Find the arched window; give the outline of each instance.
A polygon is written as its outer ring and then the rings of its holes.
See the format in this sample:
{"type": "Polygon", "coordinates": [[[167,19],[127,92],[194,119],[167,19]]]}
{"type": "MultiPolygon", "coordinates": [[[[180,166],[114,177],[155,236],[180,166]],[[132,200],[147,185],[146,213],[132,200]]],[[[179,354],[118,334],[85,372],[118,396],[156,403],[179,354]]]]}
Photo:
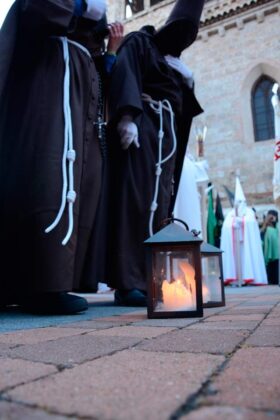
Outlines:
{"type": "Polygon", "coordinates": [[[274,113],[273,108],[271,103],[272,93],[272,88],[275,81],[267,76],[261,76],[255,84],[252,91],[251,98],[254,128],[255,137],[255,141],[259,141],[273,139],[275,135],[274,128],[274,113]]]}
{"type": "Polygon", "coordinates": [[[126,0],[125,3],[125,17],[128,18],[137,13],[143,10],[144,10],[144,0],[126,0]]]}

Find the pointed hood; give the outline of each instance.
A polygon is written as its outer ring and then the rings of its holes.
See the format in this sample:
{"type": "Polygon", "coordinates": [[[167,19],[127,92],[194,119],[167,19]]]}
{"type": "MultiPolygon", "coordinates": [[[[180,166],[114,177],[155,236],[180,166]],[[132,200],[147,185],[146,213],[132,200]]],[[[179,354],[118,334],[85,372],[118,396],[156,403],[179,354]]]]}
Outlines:
{"type": "Polygon", "coordinates": [[[239,177],[236,177],[235,195],[234,201],[235,203],[235,205],[240,205],[238,204],[245,203],[246,205],[246,199],[241,185],[239,177]]]}
{"type": "Polygon", "coordinates": [[[237,175],[236,180],[235,192],[234,203],[236,210],[237,208],[237,213],[240,217],[244,215],[245,214],[246,206],[247,208],[246,200],[240,181],[239,177],[237,175]]]}
{"type": "Polygon", "coordinates": [[[192,44],[195,40],[198,32],[200,19],[204,3],[204,0],[177,0],[164,26],[158,30],[155,36],[155,39],[159,49],[164,55],[168,54],[179,57],[183,50],[192,44]]]}

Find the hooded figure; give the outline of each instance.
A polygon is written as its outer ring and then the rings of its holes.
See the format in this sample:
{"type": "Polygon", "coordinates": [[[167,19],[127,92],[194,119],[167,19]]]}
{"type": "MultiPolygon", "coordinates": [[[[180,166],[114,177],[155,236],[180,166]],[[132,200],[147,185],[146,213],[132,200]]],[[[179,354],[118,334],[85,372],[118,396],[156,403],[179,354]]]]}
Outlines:
{"type": "Polygon", "coordinates": [[[229,211],[223,223],[221,235],[221,250],[222,250],[224,281],[226,285],[244,285],[248,284],[255,285],[267,284],[267,274],[265,268],[265,263],[262,248],[259,227],[253,210],[247,206],[245,197],[239,177],[236,177],[236,182],[234,202],[235,208],[229,211]]]}
{"type": "Polygon", "coordinates": [[[74,313],[88,308],[85,299],[70,295],[68,291],[96,291],[97,280],[92,274],[96,265],[95,250],[97,217],[102,181],[102,158],[97,119],[100,104],[99,97],[99,79],[92,52],[100,47],[107,29],[103,24],[101,36],[97,25],[107,9],[105,0],[72,1],[68,0],[16,0],[9,13],[0,31],[0,229],[1,252],[0,257],[1,276],[0,285],[1,304],[18,303],[27,311],[53,313],[74,313]]]}
{"type": "Polygon", "coordinates": [[[164,26],[158,30],[155,36],[155,41],[161,51],[164,55],[168,55],[179,57],[183,50],[190,46],[195,40],[198,32],[200,19],[202,12],[204,1],[190,0],[182,0],[176,2],[172,11],[164,26]]]}
{"type": "Polygon", "coordinates": [[[169,216],[174,204],[187,144],[192,118],[202,112],[193,92],[192,73],[177,56],[195,40],[198,30],[199,22],[204,0],[178,0],[165,25],[157,32],[153,26],[147,26],[128,35],[119,49],[116,63],[111,78],[111,89],[109,93],[109,113],[111,153],[110,157],[111,179],[110,198],[111,196],[110,235],[108,243],[110,244],[108,281],[110,286],[116,289],[115,300],[117,304],[128,305],[146,305],[146,288],[147,264],[143,243],[151,234],[159,229],[162,221],[169,216]]]}

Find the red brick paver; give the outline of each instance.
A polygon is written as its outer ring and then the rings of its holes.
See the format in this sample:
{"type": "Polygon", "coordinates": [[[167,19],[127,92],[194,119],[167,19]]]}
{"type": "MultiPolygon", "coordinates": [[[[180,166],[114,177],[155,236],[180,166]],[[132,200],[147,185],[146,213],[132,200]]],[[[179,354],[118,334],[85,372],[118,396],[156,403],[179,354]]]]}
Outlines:
{"type": "Polygon", "coordinates": [[[2,358],[0,361],[0,391],[13,386],[24,383],[43,377],[52,373],[57,372],[57,370],[55,367],[47,365],[41,363],[37,363],[23,360],[2,358]]]}
{"type": "Polygon", "coordinates": [[[280,348],[245,348],[237,351],[237,353],[233,356],[225,370],[221,374],[214,383],[212,388],[217,394],[207,399],[212,402],[227,405],[233,405],[241,407],[270,410],[268,409],[280,410],[280,362],[280,348]]]}
{"type": "Polygon", "coordinates": [[[44,328],[38,329],[32,329],[24,331],[20,331],[13,333],[0,334],[0,343],[13,344],[34,344],[43,342],[56,340],[56,339],[70,336],[79,335],[88,331],[83,329],[63,328],[65,329],[59,328],[44,328]]]}
{"type": "Polygon", "coordinates": [[[269,412],[259,412],[254,410],[250,410],[237,407],[216,406],[212,407],[207,407],[201,408],[192,412],[188,415],[181,417],[180,420],[279,420],[279,415],[269,412]]]}
{"type": "Polygon", "coordinates": [[[235,331],[233,330],[203,330],[203,332],[195,329],[186,328],[182,330],[169,333],[147,342],[139,344],[138,348],[150,351],[181,352],[188,351],[198,353],[208,353],[223,354],[232,352],[237,345],[243,341],[248,336],[249,332],[242,330],[235,331]]]}
{"type": "Polygon", "coordinates": [[[104,330],[94,331],[88,335],[98,337],[102,336],[113,337],[113,336],[126,337],[153,338],[169,332],[175,329],[171,328],[164,327],[160,328],[152,327],[146,327],[130,325],[131,326],[124,326],[112,328],[104,330]]]}
{"type": "MultiPolygon", "coordinates": [[[[59,415],[51,414],[45,411],[31,407],[27,407],[20,404],[12,403],[4,401],[0,401],[0,416],[1,420],[66,420],[70,418],[59,415]]],[[[72,417],[71,420],[78,420],[78,417],[72,417]]]]}

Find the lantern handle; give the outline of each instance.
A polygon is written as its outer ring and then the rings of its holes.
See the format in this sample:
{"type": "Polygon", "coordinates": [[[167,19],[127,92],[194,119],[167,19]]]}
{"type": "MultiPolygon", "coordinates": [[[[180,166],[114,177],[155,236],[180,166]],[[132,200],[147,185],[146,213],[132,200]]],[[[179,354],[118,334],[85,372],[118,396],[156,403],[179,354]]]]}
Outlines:
{"type": "MultiPolygon", "coordinates": [[[[167,218],[162,221],[161,225],[164,226],[168,224],[174,223],[176,221],[182,224],[183,224],[187,231],[190,231],[188,224],[182,220],[177,218],[174,218],[173,215],[169,218],[167,218]]],[[[197,237],[199,236],[201,232],[194,229],[190,232],[194,235],[193,236],[197,237]]]]}
{"type": "Polygon", "coordinates": [[[189,230],[189,225],[188,227],[187,223],[180,219],[176,218],[175,219],[172,215],[172,217],[164,219],[161,224],[163,226],[167,225],[168,224],[174,223],[176,221],[183,224],[188,232],[189,230]]]}

